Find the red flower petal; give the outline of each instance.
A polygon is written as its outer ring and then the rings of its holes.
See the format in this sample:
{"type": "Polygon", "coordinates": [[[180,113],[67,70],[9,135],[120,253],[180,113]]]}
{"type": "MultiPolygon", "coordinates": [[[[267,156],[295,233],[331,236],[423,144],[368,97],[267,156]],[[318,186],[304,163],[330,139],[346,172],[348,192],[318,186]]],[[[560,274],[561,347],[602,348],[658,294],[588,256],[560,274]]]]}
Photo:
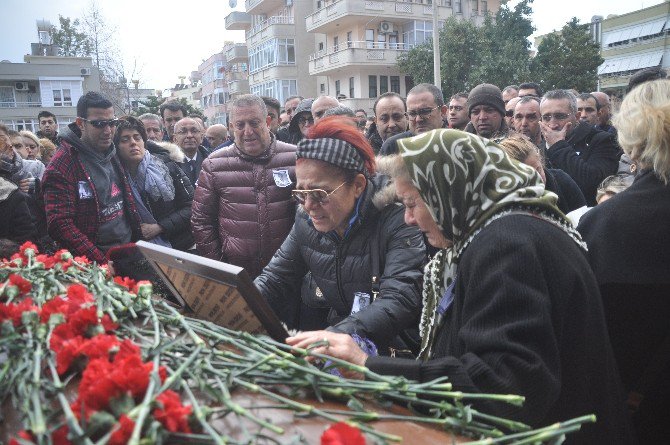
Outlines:
{"type": "Polygon", "coordinates": [[[119,420],[119,424],[115,426],[116,430],[112,434],[108,443],[110,445],[125,445],[131,437],[133,430],[135,426],[135,422],[126,415],[122,414],[119,420]]]}
{"type": "Polygon", "coordinates": [[[338,422],[326,430],[321,437],[321,445],[365,445],[365,439],[360,430],[343,422],[338,422]]]}
{"type": "Polygon", "coordinates": [[[21,294],[27,293],[31,290],[32,284],[21,276],[14,274],[10,274],[9,279],[10,284],[18,287],[21,294]]]}
{"type": "Polygon", "coordinates": [[[174,432],[179,432],[190,433],[191,431],[188,422],[188,418],[193,410],[190,405],[186,406],[182,405],[179,395],[173,391],[167,390],[159,395],[156,400],[159,404],[159,408],[156,408],[153,412],[154,417],[169,431],[174,432]]]}

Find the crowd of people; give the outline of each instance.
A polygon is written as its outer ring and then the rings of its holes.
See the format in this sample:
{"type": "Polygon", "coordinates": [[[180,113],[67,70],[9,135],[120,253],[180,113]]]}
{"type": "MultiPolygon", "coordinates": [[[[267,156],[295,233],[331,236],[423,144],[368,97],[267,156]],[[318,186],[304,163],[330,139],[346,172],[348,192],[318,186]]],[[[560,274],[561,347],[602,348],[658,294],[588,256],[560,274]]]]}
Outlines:
{"type": "Polygon", "coordinates": [[[570,438],[576,443],[652,443],[666,440],[670,415],[670,329],[670,185],[670,81],[660,69],[636,73],[618,111],[613,114],[607,93],[558,90],[544,92],[533,82],[501,88],[485,83],[446,99],[438,86],[424,83],[412,87],[406,98],[390,91],[377,97],[372,110],[351,110],[332,97],[276,99],[242,94],[231,103],[228,125],[207,125],[178,102],[165,101],[158,114],[116,117],[112,103],[99,92],[86,92],[77,103],[77,118],[60,132],[54,114],[39,112],[40,132],[14,131],[0,124],[0,257],[9,257],[26,239],[36,242],[42,250],[65,248],[124,275],[141,275],[147,269],[124,264],[135,241],[142,240],[244,267],[282,322],[298,332],[286,341],[365,366],[378,373],[399,375],[426,382],[446,375],[458,391],[524,395],[524,407],[490,403],[476,408],[538,426],[591,413],[599,419],[570,438]]]}

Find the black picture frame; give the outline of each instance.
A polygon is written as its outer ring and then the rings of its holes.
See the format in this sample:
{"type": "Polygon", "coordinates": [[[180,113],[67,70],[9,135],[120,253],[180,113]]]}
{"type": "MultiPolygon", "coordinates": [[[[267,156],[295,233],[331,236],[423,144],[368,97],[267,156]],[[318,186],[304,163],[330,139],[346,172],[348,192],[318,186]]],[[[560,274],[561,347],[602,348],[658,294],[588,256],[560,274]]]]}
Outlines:
{"type": "Polygon", "coordinates": [[[172,293],[176,300],[193,311],[196,317],[210,321],[231,329],[244,331],[256,334],[266,334],[278,341],[284,342],[289,334],[274,312],[255,286],[247,273],[243,268],[139,240],[136,245],[172,293]]]}

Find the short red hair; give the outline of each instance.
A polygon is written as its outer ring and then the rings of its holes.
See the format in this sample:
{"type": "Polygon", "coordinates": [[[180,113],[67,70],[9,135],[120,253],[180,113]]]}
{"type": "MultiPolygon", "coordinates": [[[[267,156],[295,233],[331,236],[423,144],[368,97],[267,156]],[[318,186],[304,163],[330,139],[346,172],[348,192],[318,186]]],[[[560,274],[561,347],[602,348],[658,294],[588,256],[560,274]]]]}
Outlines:
{"type": "Polygon", "coordinates": [[[376,171],[376,165],[374,152],[372,147],[367,139],[358,129],[354,120],[348,117],[335,115],[326,117],[319,120],[309,131],[308,135],[309,139],[329,138],[337,139],[345,141],[355,147],[361,157],[363,158],[365,167],[370,176],[374,175],[376,171]]]}

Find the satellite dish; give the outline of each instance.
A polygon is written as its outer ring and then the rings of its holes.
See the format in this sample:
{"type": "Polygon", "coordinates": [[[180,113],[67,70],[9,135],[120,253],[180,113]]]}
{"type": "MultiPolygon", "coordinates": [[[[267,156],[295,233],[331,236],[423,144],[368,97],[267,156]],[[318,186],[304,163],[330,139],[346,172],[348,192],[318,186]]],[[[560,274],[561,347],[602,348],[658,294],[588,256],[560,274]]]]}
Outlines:
{"type": "Polygon", "coordinates": [[[229,4],[230,8],[235,8],[237,5],[237,0],[229,0],[229,4]]]}

